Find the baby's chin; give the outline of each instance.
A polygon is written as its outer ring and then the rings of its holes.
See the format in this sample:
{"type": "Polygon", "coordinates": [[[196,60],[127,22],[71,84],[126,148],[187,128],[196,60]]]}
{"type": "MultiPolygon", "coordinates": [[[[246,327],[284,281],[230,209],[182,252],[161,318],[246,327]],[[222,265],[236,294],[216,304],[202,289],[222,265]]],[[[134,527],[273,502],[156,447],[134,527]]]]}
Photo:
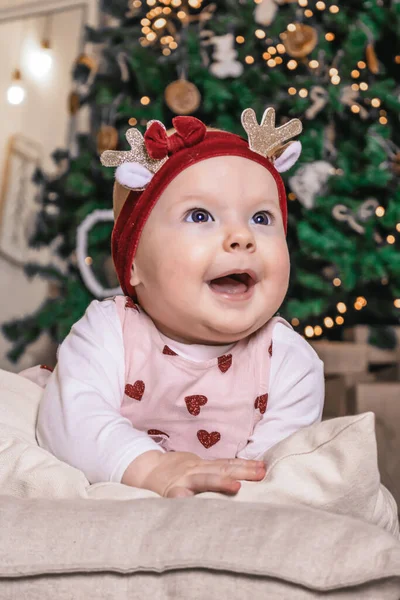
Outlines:
{"type": "MultiPolygon", "coordinates": [[[[198,343],[219,345],[225,345],[237,342],[247,337],[262,327],[268,320],[268,317],[256,320],[253,319],[247,323],[242,320],[239,324],[238,320],[226,322],[228,321],[218,322],[217,319],[206,322],[198,332],[203,341],[199,341],[198,343]]],[[[196,331],[195,327],[192,331],[196,331]]]]}

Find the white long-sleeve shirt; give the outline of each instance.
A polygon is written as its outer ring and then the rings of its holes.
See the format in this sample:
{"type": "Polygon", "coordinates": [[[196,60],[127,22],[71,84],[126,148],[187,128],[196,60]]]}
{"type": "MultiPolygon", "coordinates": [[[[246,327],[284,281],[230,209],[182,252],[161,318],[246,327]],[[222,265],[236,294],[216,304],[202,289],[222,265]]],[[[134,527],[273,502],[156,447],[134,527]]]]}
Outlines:
{"type": "MultiPolygon", "coordinates": [[[[145,452],[151,450],[165,451],[146,432],[135,429],[130,420],[122,416],[120,411],[125,385],[125,361],[122,329],[115,303],[111,300],[91,302],[83,318],[73,325],[71,331],[59,348],[57,365],[46,386],[39,410],[37,436],[39,444],[62,460],[83,471],[91,483],[103,481],[120,482],[126,469],[132,461],[145,452]]],[[[268,408],[256,426],[247,446],[238,454],[237,458],[258,459],[273,445],[300,429],[321,421],[324,401],[324,370],[323,363],[308,342],[293,330],[278,322],[273,331],[273,353],[271,358],[268,408]]],[[[215,357],[227,352],[232,345],[224,347],[183,345],[163,336],[171,349],[194,360],[215,357]]]]}

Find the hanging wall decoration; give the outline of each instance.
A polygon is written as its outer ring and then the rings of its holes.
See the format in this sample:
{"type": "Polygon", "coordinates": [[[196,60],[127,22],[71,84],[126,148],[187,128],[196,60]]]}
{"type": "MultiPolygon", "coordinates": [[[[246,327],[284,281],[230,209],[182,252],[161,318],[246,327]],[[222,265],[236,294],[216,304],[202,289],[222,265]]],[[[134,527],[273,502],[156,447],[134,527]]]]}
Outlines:
{"type": "Polygon", "coordinates": [[[33,182],[33,176],[37,168],[41,166],[43,152],[41,145],[25,136],[17,134],[11,137],[8,145],[3,175],[3,183],[0,195],[0,252],[14,262],[22,265],[26,262],[29,252],[29,240],[34,230],[35,222],[38,206],[35,201],[41,189],[33,182]]]}

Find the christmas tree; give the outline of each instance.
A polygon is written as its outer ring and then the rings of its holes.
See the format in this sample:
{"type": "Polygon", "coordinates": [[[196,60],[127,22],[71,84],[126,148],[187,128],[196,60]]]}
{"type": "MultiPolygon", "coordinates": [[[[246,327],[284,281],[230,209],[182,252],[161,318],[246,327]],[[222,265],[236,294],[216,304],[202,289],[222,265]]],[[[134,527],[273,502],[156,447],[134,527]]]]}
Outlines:
{"type": "Polygon", "coordinates": [[[74,89],[69,99],[71,118],[85,105],[90,106],[91,132],[78,135],[74,149],[58,149],[53,156],[60,169],[59,176],[50,178],[38,170],[36,180],[43,190],[36,230],[30,244],[36,248],[58,241],[57,252],[66,268],[26,264],[25,271],[30,277],[38,273],[54,282],[57,292],[47,299],[35,314],[2,326],[6,337],[15,343],[8,357],[15,361],[44,330],[60,343],[93,299],[112,295],[118,286],[110,255],[113,170],[102,166],[98,157],[104,149],[130,149],[124,136],[130,124],[145,132],[147,121],[159,118],[168,128],[176,114],[192,114],[212,126],[244,135],[239,116],[245,108],[252,107],[260,120],[266,107],[275,107],[277,126],[294,117],[303,120],[302,155],[299,162],[284,176],[289,198],[288,242],[292,265],[291,282],[287,298],[279,312],[303,335],[340,339],[343,328],[359,323],[390,326],[399,323],[400,295],[400,148],[400,38],[400,3],[393,0],[348,0],[342,3],[305,0],[223,0],[213,3],[201,0],[103,0],[103,25],[96,30],[87,28],[87,41],[100,49],[98,55],[81,54],[74,70],[74,89]]]}

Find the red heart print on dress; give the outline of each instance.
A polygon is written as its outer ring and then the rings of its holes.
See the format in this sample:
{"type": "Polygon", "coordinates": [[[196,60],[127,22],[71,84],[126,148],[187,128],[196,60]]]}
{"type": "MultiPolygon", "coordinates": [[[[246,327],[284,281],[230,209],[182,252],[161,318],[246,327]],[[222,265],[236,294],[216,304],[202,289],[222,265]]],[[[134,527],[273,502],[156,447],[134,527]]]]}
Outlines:
{"type": "Polygon", "coordinates": [[[139,380],[140,381],[136,381],[133,385],[128,383],[125,387],[125,394],[131,398],[132,398],[139,401],[142,399],[145,389],[145,385],[143,381],[139,380]]]}
{"type": "Polygon", "coordinates": [[[266,393],[256,398],[255,403],[254,405],[256,409],[259,408],[261,414],[265,414],[268,400],[268,393],[266,393]]]}
{"type": "Polygon", "coordinates": [[[232,354],[227,354],[229,355],[224,355],[220,357],[218,357],[218,366],[220,370],[224,373],[231,367],[232,363],[232,354]]]}
{"type": "Polygon", "coordinates": [[[160,430],[156,429],[149,429],[147,433],[149,434],[147,435],[164,435],[169,438],[170,436],[166,433],[160,430]]]}
{"type": "Polygon", "coordinates": [[[268,351],[269,354],[272,358],[272,354],[273,342],[271,341],[268,351]]]}
{"type": "Polygon", "coordinates": [[[199,415],[200,411],[200,406],[204,406],[208,401],[207,397],[206,397],[202,395],[191,395],[193,396],[189,396],[185,397],[185,400],[189,413],[195,416],[199,415]]]}
{"type": "Polygon", "coordinates": [[[177,353],[175,352],[166,345],[165,345],[163,349],[163,354],[172,355],[177,355],[177,353]]]}
{"type": "Polygon", "coordinates": [[[197,432],[197,436],[202,445],[207,449],[214,445],[220,440],[221,436],[219,432],[212,432],[210,433],[205,430],[200,430],[197,432]]]}

